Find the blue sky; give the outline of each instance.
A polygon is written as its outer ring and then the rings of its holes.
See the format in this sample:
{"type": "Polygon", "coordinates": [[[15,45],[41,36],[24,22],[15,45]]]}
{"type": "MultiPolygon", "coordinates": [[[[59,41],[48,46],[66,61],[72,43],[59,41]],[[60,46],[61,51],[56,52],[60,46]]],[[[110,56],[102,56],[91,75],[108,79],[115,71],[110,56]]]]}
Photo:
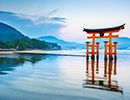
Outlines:
{"type": "MultiPolygon", "coordinates": [[[[52,35],[59,37],[68,41],[84,42],[86,39],[86,34],[82,32],[83,28],[84,27],[88,28],[92,28],[109,27],[126,23],[126,28],[120,32],[120,36],[125,36],[130,37],[130,9],[130,0],[1,0],[0,3],[0,10],[3,11],[13,12],[14,13],[32,16],[45,16],[51,18],[53,17],[64,18],[66,19],[64,23],[59,23],[57,24],[63,26],[61,27],[56,28],[55,33],[52,32],[52,35]]],[[[41,30],[41,35],[44,35],[44,33],[41,30]]],[[[49,30],[44,28],[43,27],[44,31],[45,31],[49,30]]],[[[38,33],[36,33],[32,35],[33,36],[37,36],[39,35],[34,35],[38,33]]],[[[31,16],[30,18],[33,20],[34,20],[31,16]]],[[[31,34],[26,34],[30,36],[31,36],[31,34]]],[[[51,35],[50,32],[48,35],[51,35]]],[[[47,35],[47,33],[45,34],[46,35],[47,35]]]]}

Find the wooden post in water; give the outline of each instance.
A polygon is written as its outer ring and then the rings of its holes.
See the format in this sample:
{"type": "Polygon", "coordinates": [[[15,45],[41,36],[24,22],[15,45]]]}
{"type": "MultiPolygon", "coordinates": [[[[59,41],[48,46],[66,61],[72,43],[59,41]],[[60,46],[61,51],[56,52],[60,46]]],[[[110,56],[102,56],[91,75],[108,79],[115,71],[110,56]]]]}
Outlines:
{"type": "Polygon", "coordinates": [[[95,60],[93,58],[91,61],[91,65],[92,69],[91,67],[92,71],[92,84],[96,83],[95,82],[95,70],[94,72],[95,68],[94,66],[95,64],[95,60]]]}
{"type": "Polygon", "coordinates": [[[96,43],[96,47],[97,59],[99,59],[99,44],[101,43],[97,42],[96,43]]]}
{"type": "Polygon", "coordinates": [[[113,58],[113,52],[112,39],[112,31],[109,35],[109,60],[112,60],[113,58]]]}
{"type": "Polygon", "coordinates": [[[107,66],[108,60],[106,60],[108,59],[104,60],[104,77],[107,77],[107,66]]]}
{"type": "Polygon", "coordinates": [[[95,34],[93,34],[92,39],[92,52],[91,59],[94,59],[95,57],[95,34]]]}
{"type": "Polygon", "coordinates": [[[108,49],[107,51],[108,46],[108,42],[106,41],[104,41],[104,59],[107,60],[107,53],[108,49]]]}
{"type": "Polygon", "coordinates": [[[89,52],[90,42],[86,42],[86,54],[87,60],[89,57],[89,52]]]}
{"type": "Polygon", "coordinates": [[[111,79],[112,71],[112,67],[113,63],[112,60],[109,59],[109,63],[108,76],[108,86],[111,87],[111,79]]]}
{"type": "Polygon", "coordinates": [[[117,73],[117,71],[115,70],[117,70],[116,66],[117,68],[117,61],[118,60],[114,59],[114,75],[118,74],[117,73]]]}
{"type": "Polygon", "coordinates": [[[114,59],[117,59],[117,42],[114,42],[114,59]]]}
{"type": "Polygon", "coordinates": [[[89,58],[86,57],[86,73],[88,73],[89,67],[89,58]]]}
{"type": "Polygon", "coordinates": [[[99,69],[99,59],[97,57],[96,62],[96,72],[98,75],[99,69]]]}
{"type": "Polygon", "coordinates": [[[115,76],[117,72],[116,72],[117,60],[117,42],[114,42],[114,74],[115,76]]]}

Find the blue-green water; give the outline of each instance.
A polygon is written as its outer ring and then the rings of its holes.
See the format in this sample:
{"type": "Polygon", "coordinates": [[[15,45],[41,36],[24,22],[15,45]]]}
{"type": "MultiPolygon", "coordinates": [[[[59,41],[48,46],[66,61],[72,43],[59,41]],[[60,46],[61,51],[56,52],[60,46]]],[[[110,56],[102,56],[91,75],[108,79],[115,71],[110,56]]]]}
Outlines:
{"type": "MultiPolygon", "coordinates": [[[[26,54],[18,55],[20,54],[5,55],[1,55],[0,58],[0,100],[129,100],[130,98],[130,51],[119,51],[118,53],[117,66],[117,74],[113,76],[113,77],[121,88],[123,89],[123,93],[117,92],[98,89],[92,88],[84,88],[83,85],[87,76],[86,75],[86,58],[84,57],[67,56],[45,55],[38,55],[26,54]]],[[[104,65],[103,53],[100,54],[99,67],[99,71],[102,76],[104,65]]],[[[82,53],[82,51],[77,51],[77,55],[78,53],[82,53]]],[[[75,53],[76,51],[72,52],[75,53]]]]}

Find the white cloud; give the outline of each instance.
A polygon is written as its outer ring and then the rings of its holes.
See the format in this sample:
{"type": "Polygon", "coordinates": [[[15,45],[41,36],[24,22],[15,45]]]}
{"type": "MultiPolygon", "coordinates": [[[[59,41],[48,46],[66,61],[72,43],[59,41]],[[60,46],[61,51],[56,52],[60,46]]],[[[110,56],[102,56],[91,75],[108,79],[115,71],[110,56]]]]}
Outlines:
{"type": "Polygon", "coordinates": [[[35,25],[40,24],[46,24],[44,23],[51,24],[64,24],[65,25],[67,19],[66,18],[56,17],[52,17],[52,14],[56,13],[58,10],[59,9],[56,9],[52,11],[45,15],[34,15],[20,14],[14,14],[14,16],[16,16],[22,19],[27,19],[33,22],[35,25]]]}

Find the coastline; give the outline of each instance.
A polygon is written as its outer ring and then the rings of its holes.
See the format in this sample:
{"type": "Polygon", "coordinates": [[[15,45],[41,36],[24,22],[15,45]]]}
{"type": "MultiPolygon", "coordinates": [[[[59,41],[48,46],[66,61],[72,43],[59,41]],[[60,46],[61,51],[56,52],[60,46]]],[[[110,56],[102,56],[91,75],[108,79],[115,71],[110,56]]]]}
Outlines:
{"type": "Polygon", "coordinates": [[[9,50],[11,51],[0,51],[0,55],[7,54],[14,54],[16,52],[9,50]]]}
{"type": "Polygon", "coordinates": [[[20,50],[16,51],[12,50],[1,50],[0,53],[0,55],[5,54],[11,54],[24,53],[29,53],[27,54],[32,53],[46,53],[48,51],[46,50],[20,50]]]}
{"type": "Polygon", "coordinates": [[[11,50],[4,50],[6,51],[2,50],[4,51],[0,51],[0,55],[4,55],[17,54],[37,54],[48,55],[61,56],[75,56],[82,57],[86,57],[86,55],[80,54],[72,54],[68,52],[69,53],[63,52],[65,53],[58,52],[60,53],[57,53],[53,51],[53,53],[51,50],[51,52],[48,50],[21,50],[17,51],[11,50]]]}
{"type": "MultiPolygon", "coordinates": [[[[19,54],[33,54],[48,55],[63,56],[73,56],[86,57],[85,50],[83,49],[82,51],[68,50],[70,51],[66,50],[60,50],[62,51],[53,50],[44,50],[36,49],[34,50],[17,50],[19,51],[15,50],[17,51],[13,50],[0,50],[0,55],[4,55],[19,54]]],[[[122,54],[122,53],[127,55],[130,54],[130,50],[117,50],[118,54],[122,54]]],[[[103,53],[104,52],[102,49],[100,53],[103,53]]]]}

